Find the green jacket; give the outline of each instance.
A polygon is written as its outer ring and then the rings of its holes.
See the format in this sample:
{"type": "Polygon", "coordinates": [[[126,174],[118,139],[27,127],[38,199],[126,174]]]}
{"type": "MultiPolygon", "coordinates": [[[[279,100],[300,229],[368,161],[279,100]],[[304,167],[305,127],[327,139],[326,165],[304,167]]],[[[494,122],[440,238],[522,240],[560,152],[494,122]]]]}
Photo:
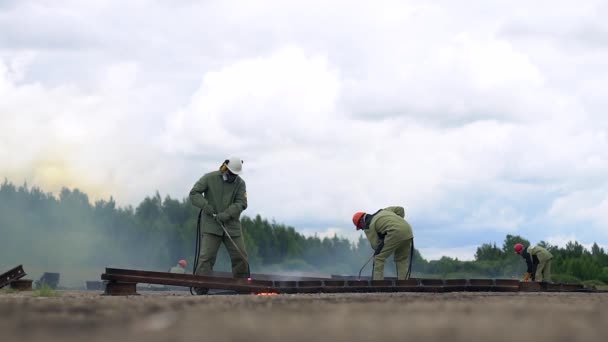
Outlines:
{"type": "MultiPolygon", "coordinates": [[[[215,171],[206,174],[198,180],[190,192],[189,196],[192,204],[197,207],[202,209],[205,205],[211,205],[218,214],[224,212],[230,215],[230,219],[223,224],[231,236],[240,236],[242,228],[240,221],[240,215],[247,207],[246,183],[239,175],[233,183],[224,182],[220,171],[215,171]]],[[[203,212],[201,219],[202,232],[222,236],[224,233],[218,222],[211,215],[207,215],[203,212]]]]}
{"type": "Polygon", "coordinates": [[[530,246],[527,250],[530,255],[533,256],[537,256],[539,262],[543,262],[549,260],[553,258],[553,256],[548,250],[543,247],[539,246],[533,246],[535,247],[530,246]]]}
{"type": "Polygon", "coordinates": [[[378,235],[385,235],[397,241],[413,239],[413,232],[411,227],[408,222],[404,219],[404,207],[394,206],[392,207],[388,207],[377,212],[372,219],[368,229],[363,229],[373,249],[376,249],[380,243],[380,239],[378,235]]]}

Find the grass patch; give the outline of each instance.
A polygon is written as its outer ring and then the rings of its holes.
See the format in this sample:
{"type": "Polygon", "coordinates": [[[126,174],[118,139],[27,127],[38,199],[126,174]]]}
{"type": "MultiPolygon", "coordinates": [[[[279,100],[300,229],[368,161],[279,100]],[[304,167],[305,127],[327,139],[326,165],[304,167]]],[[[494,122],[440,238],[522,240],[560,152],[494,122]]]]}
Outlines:
{"type": "Polygon", "coordinates": [[[35,292],[34,296],[37,297],[57,297],[60,295],[56,290],[52,289],[49,285],[45,284],[44,284],[35,292]]]}
{"type": "Polygon", "coordinates": [[[9,294],[16,293],[17,291],[17,290],[10,288],[7,284],[7,286],[1,289],[0,290],[0,294],[9,294]]]}

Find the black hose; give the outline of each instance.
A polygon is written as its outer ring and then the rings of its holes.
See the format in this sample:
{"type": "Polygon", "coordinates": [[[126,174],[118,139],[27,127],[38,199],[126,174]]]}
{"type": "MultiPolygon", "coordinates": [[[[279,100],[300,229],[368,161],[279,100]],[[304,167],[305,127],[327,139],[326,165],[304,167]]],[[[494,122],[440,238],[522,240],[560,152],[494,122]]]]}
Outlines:
{"type": "Polygon", "coordinates": [[[413,259],[414,255],[414,240],[412,237],[412,243],[411,247],[409,264],[408,271],[406,275],[405,279],[409,279],[411,274],[412,268],[413,259]]]}
{"type": "MultiPolygon", "coordinates": [[[[197,270],[199,261],[201,245],[201,238],[202,240],[201,231],[201,224],[202,208],[199,212],[197,222],[196,242],[195,249],[195,254],[193,268],[192,274],[195,275],[197,270]]],[[[195,295],[193,288],[194,287],[190,287],[190,291],[191,295],[195,295]]]]}

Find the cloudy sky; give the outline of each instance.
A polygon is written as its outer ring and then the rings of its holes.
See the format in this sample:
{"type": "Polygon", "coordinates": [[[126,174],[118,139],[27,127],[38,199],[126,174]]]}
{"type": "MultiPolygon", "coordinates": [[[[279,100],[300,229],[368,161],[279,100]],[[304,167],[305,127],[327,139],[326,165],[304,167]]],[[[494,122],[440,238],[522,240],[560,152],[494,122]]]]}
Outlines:
{"type": "Polygon", "coordinates": [[[544,240],[561,245],[571,239],[608,246],[608,2],[603,0],[547,1],[496,0],[372,1],[313,0],[199,1],[144,0],[122,1],[0,1],[0,177],[56,191],[62,186],[79,187],[96,199],[114,196],[121,205],[135,204],[158,190],[161,194],[183,199],[201,174],[216,169],[226,156],[237,155],[244,159],[250,206],[245,213],[272,218],[310,234],[358,237],[350,222],[353,211],[372,211],[388,205],[403,205],[414,230],[417,246],[429,259],[444,255],[471,258],[478,243],[502,241],[507,233],[522,235],[534,242],[544,240]]]}

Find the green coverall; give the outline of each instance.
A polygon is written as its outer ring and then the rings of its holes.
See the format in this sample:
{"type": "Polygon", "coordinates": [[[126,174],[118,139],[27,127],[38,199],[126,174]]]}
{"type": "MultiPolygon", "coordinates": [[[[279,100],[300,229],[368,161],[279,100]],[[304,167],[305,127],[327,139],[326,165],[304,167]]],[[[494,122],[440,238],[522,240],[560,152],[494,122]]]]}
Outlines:
{"type": "Polygon", "coordinates": [[[405,279],[409,271],[409,265],[411,252],[413,241],[413,234],[412,229],[408,222],[404,219],[404,211],[403,207],[393,206],[384,209],[375,214],[368,227],[364,231],[373,249],[376,250],[381,242],[379,235],[384,235],[384,246],[380,252],[374,257],[373,274],[373,280],[384,280],[384,265],[387,258],[394,253],[394,259],[397,270],[397,278],[401,280],[405,279]]]}
{"type": "Polygon", "coordinates": [[[208,275],[212,272],[220,245],[224,243],[232,261],[232,273],[235,278],[249,278],[249,271],[246,252],[242,232],[242,227],[240,221],[240,215],[247,207],[246,182],[239,176],[231,183],[224,181],[220,171],[215,171],[206,174],[198,180],[190,192],[190,199],[193,205],[204,210],[201,217],[202,223],[201,250],[199,258],[199,264],[194,274],[201,275],[208,275]],[[212,214],[204,213],[210,211],[227,217],[223,224],[226,229],[240,250],[240,253],[225,234],[222,228],[212,214]]]}
{"type": "Polygon", "coordinates": [[[539,263],[537,266],[534,280],[538,282],[551,282],[551,266],[553,255],[546,249],[540,246],[530,246],[527,250],[531,257],[537,256],[539,263]]]}
{"type": "Polygon", "coordinates": [[[185,274],[185,268],[183,267],[179,264],[177,264],[177,265],[170,268],[169,273],[185,274]]]}

